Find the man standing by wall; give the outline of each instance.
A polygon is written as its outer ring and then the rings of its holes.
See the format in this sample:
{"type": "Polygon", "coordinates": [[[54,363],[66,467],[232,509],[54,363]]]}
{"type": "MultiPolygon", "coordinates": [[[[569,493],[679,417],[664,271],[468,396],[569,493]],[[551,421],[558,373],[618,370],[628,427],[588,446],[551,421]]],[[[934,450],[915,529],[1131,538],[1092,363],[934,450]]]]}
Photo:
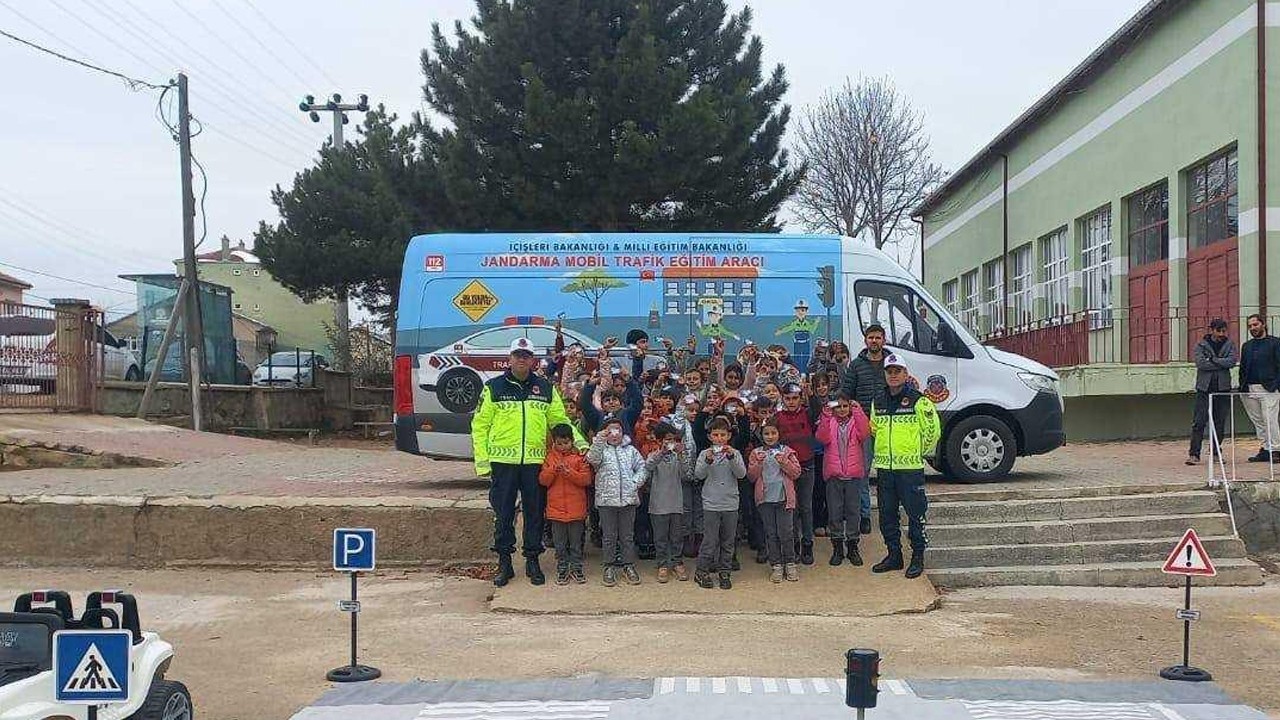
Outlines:
{"type": "MultiPolygon", "coordinates": [[[[864,340],[866,348],[844,368],[839,393],[859,403],[866,417],[871,417],[872,402],[886,386],[884,362],[885,330],[881,325],[873,323],[864,328],[864,340]]],[[[861,488],[864,494],[860,499],[861,521],[860,534],[869,534],[871,530],[871,511],[869,485],[865,485],[861,488]]],[[[874,451],[874,438],[868,438],[862,446],[865,466],[865,477],[869,479],[874,451]]]]}
{"type": "Polygon", "coordinates": [[[1263,445],[1258,453],[1248,458],[1249,462],[1280,462],[1280,365],[1280,339],[1268,334],[1266,324],[1262,314],[1253,314],[1248,317],[1247,325],[1251,338],[1241,347],[1240,360],[1239,391],[1247,394],[1242,397],[1242,402],[1263,445]]]}
{"type": "Polygon", "coordinates": [[[1214,431],[1213,443],[1220,447],[1223,427],[1230,415],[1231,403],[1228,393],[1231,387],[1230,371],[1240,360],[1234,344],[1227,336],[1227,324],[1222,318],[1216,318],[1209,323],[1209,331],[1195,347],[1194,358],[1197,369],[1193,421],[1187,465],[1199,464],[1206,425],[1211,425],[1214,431]]]}
{"type": "Polygon", "coordinates": [[[481,394],[480,403],[472,422],[472,436],[476,474],[491,477],[489,501],[495,515],[494,550],[498,555],[499,569],[493,584],[504,587],[515,575],[511,559],[515,549],[515,499],[520,496],[523,519],[523,553],[526,559],[526,574],[533,585],[541,585],[546,581],[538,559],[543,550],[543,522],[545,491],[539,483],[539,475],[546,453],[549,428],[569,422],[561,397],[549,380],[534,374],[534,345],[523,336],[511,342],[508,372],[487,382],[481,394]]]}

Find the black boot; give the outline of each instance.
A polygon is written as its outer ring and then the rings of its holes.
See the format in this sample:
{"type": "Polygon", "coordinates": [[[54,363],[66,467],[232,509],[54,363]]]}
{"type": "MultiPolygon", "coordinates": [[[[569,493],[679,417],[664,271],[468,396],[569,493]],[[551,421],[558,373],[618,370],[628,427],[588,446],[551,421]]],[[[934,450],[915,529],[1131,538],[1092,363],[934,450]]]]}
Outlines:
{"type": "Polygon", "coordinates": [[[845,558],[844,541],[838,538],[832,538],[832,554],[829,563],[832,566],[838,566],[842,564],[845,558]]]}
{"type": "Polygon", "coordinates": [[[526,558],[526,574],[532,584],[537,586],[545,584],[545,578],[538,559],[536,556],[526,558]]]}
{"type": "Polygon", "coordinates": [[[802,540],[801,547],[801,552],[799,556],[801,563],[805,565],[813,565],[814,563],[813,542],[809,540],[802,540]]]}
{"type": "Polygon", "coordinates": [[[903,556],[901,550],[890,550],[884,559],[872,567],[872,572],[877,573],[883,573],[897,570],[901,570],[904,566],[903,556]]]}
{"type": "Polygon", "coordinates": [[[498,570],[497,574],[494,578],[493,582],[496,587],[504,587],[515,576],[515,572],[513,568],[511,554],[507,553],[503,553],[498,555],[498,570]]]}
{"type": "Polygon", "coordinates": [[[906,579],[913,579],[918,577],[924,572],[924,554],[923,550],[913,550],[910,561],[905,573],[906,579]]]}
{"type": "Polygon", "coordinates": [[[870,517],[865,516],[861,518],[859,528],[860,534],[865,535],[872,533],[872,523],[870,517]]]}
{"type": "Polygon", "coordinates": [[[847,540],[847,551],[846,549],[847,556],[851,564],[855,566],[862,566],[864,563],[863,559],[859,551],[858,539],[847,540]]]}

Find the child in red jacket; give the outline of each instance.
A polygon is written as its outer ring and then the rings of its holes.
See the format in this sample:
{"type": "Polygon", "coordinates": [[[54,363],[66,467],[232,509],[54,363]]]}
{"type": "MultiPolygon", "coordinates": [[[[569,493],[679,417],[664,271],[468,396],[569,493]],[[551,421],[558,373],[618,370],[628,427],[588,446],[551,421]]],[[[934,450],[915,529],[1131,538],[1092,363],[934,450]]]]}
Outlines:
{"type": "Polygon", "coordinates": [[[760,429],[762,445],[751,452],[746,476],[754,483],[754,500],[763,525],[767,558],[772,568],[771,581],[777,583],[783,580],[794,581],[799,580],[793,536],[794,521],[797,499],[795,480],[801,475],[802,468],[794,450],[781,442],[778,424],[770,419],[760,429]]]}
{"type": "Polygon", "coordinates": [[[824,475],[827,492],[828,534],[832,542],[833,552],[829,562],[831,566],[839,566],[847,556],[851,565],[862,566],[863,560],[858,549],[859,533],[861,518],[860,493],[868,483],[862,453],[862,443],[870,436],[869,421],[859,405],[843,393],[823,410],[818,422],[816,438],[824,447],[824,475]]]}
{"type": "Polygon", "coordinates": [[[557,585],[567,585],[571,578],[575,583],[582,584],[586,582],[583,564],[583,546],[584,522],[588,513],[587,488],[592,484],[592,472],[583,455],[575,448],[573,430],[568,424],[559,424],[551,429],[551,447],[540,471],[539,483],[547,489],[545,517],[549,521],[557,560],[557,585]]]}

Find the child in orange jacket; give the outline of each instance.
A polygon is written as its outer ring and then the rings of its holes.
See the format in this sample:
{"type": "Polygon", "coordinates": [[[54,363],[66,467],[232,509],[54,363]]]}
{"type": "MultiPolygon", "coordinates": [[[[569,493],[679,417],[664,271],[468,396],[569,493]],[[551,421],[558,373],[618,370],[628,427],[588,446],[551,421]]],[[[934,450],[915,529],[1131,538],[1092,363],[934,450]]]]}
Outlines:
{"type": "Polygon", "coordinates": [[[551,429],[551,445],[539,475],[539,483],[547,489],[545,517],[549,521],[557,560],[556,585],[566,585],[571,580],[580,585],[586,582],[583,564],[583,538],[586,518],[588,513],[587,489],[592,483],[592,472],[583,455],[575,448],[573,430],[568,424],[559,424],[551,429]]]}

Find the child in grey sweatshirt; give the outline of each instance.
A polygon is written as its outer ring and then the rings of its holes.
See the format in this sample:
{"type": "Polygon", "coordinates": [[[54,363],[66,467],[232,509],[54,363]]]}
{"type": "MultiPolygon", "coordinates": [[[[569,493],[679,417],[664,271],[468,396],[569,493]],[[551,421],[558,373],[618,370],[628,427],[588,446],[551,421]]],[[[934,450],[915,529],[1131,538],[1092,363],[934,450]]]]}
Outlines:
{"type": "Polygon", "coordinates": [[[719,588],[728,590],[732,587],[730,574],[736,537],[739,501],[738,481],[746,476],[746,467],[742,454],[728,444],[731,436],[729,424],[720,418],[708,424],[708,432],[712,445],[700,454],[695,463],[694,472],[696,478],[705,482],[702,489],[704,538],[698,557],[696,579],[701,588],[713,588],[711,572],[719,571],[719,588]]]}
{"type": "Polygon", "coordinates": [[[689,579],[682,556],[684,526],[683,507],[683,487],[692,480],[691,455],[687,450],[679,430],[666,421],[654,425],[653,434],[660,447],[652,451],[646,461],[647,480],[646,485],[649,489],[649,513],[654,535],[658,569],[657,578],[660,583],[668,583],[673,572],[681,582],[689,579]]]}

